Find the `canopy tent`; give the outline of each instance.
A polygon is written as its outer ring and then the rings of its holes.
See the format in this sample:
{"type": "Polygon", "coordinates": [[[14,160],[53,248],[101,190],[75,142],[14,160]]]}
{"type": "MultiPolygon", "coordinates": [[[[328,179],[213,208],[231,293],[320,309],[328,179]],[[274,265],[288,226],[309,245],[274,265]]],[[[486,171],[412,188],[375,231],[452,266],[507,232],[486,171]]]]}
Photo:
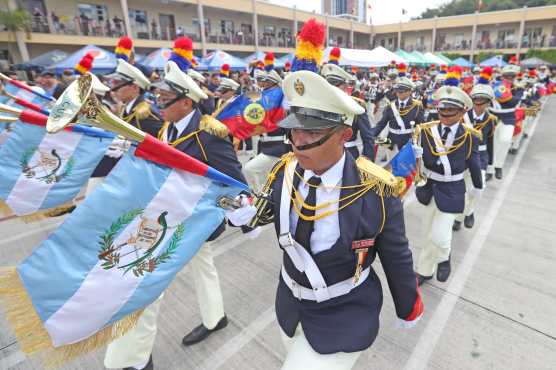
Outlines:
{"type": "Polygon", "coordinates": [[[426,66],[431,64],[420,51],[414,51],[408,54],[419,60],[422,66],[426,66]]]}
{"type": "Polygon", "coordinates": [[[248,65],[245,61],[239,58],[233,56],[225,52],[220,50],[215,51],[210,53],[206,57],[199,61],[199,66],[197,69],[201,70],[216,71],[220,70],[221,66],[224,64],[230,64],[230,70],[245,70],[248,65]]]}
{"type": "Polygon", "coordinates": [[[490,58],[489,58],[479,63],[479,65],[483,67],[487,66],[496,67],[502,67],[508,64],[503,60],[501,56],[495,56],[490,58]]]}
{"type": "MultiPolygon", "coordinates": [[[[366,68],[373,67],[387,66],[392,61],[399,63],[403,62],[407,63],[406,59],[380,46],[372,50],[360,49],[353,49],[341,48],[341,56],[339,62],[340,65],[346,65],[366,68]]],[[[325,62],[328,60],[328,56],[332,48],[328,47],[324,52],[322,61],[325,62]]]]}
{"type": "Polygon", "coordinates": [[[446,61],[441,58],[430,52],[425,52],[427,53],[423,54],[425,59],[431,64],[442,65],[448,65],[446,61]]]}
{"type": "Polygon", "coordinates": [[[423,60],[417,55],[412,54],[401,49],[398,49],[395,53],[399,56],[407,60],[407,64],[417,66],[423,66],[427,63],[423,60]]]}
{"type": "Polygon", "coordinates": [[[435,55],[439,58],[443,60],[444,60],[446,65],[451,66],[455,64],[453,61],[442,54],[440,53],[436,53],[435,55]]]}
{"type": "Polygon", "coordinates": [[[475,65],[466,59],[462,57],[460,57],[452,61],[454,65],[462,67],[472,68],[475,65]]]}
{"type": "Polygon", "coordinates": [[[168,48],[162,48],[149,53],[146,57],[140,61],[141,64],[149,68],[157,70],[163,70],[165,65],[169,58],[171,54],[172,50],[168,48]]]}
{"type": "Polygon", "coordinates": [[[89,53],[95,56],[91,72],[97,74],[104,74],[112,72],[116,67],[117,63],[117,59],[114,54],[101,48],[91,45],[87,45],[80,49],[63,60],[48,67],[47,70],[52,71],[57,74],[62,74],[65,69],[73,70],[76,65],[78,64],[85,54],[89,53]]]}
{"type": "Polygon", "coordinates": [[[47,67],[59,62],[67,58],[68,54],[63,51],[55,49],[29,60],[29,61],[19,64],[15,65],[15,69],[28,70],[34,70],[41,71],[47,67]]]}
{"type": "Polygon", "coordinates": [[[549,66],[553,64],[537,57],[531,57],[520,61],[520,65],[523,67],[528,68],[535,68],[539,67],[543,65],[549,66]]]}

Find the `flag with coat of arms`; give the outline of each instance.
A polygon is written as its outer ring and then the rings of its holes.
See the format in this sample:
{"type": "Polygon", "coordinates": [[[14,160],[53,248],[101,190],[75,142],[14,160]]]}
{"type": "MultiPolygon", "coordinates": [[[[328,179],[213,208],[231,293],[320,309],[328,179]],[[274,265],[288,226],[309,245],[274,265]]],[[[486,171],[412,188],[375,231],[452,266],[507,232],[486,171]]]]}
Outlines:
{"type": "Polygon", "coordinates": [[[225,212],[218,204],[221,197],[235,197],[247,186],[148,136],[145,141],[127,152],[105,180],[33,253],[15,268],[7,268],[0,277],[0,298],[7,307],[6,314],[8,321],[14,326],[20,347],[24,353],[46,352],[52,365],[58,365],[103,345],[123,334],[136,323],[143,309],[157,299],[183,267],[193,256],[224,219],[225,212]],[[165,163],[173,162],[183,169],[193,168],[190,172],[159,165],[149,160],[165,163]],[[165,146],[168,156],[160,156],[161,144],[165,146]],[[29,336],[27,331],[17,329],[33,327],[33,335],[29,336]]]}
{"type": "MultiPolygon", "coordinates": [[[[5,142],[0,148],[0,197],[16,216],[30,215],[38,211],[49,209],[61,205],[73,199],[87,182],[93,171],[114,139],[114,134],[95,128],[78,125],[55,134],[48,134],[44,126],[17,121],[15,127],[5,142]]],[[[47,118],[36,113],[37,118],[47,118]]]]}
{"type": "Polygon", "coordinates": [[[239,95],[232,101],[226,105],[216,116],[217,119],[227,126],[231,134],[238,139],[245,139],[249,137],[273,131],[278,128],[277,123],[285,117],[285,111],[282,105],[284,96],[281,88],[278,87],[264,90],[258,100],[254,101],[245,94],[239,95]]]}

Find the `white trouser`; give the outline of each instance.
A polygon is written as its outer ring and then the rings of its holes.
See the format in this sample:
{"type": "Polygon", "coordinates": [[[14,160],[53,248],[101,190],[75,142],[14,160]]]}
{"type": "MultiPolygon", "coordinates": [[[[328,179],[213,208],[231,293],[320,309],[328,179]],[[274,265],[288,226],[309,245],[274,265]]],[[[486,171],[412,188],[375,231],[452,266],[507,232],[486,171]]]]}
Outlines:
{"type": "Polygon", "coordinates": [[[524,129],[523,127],[524,134],[528,135],[529,137],[532,128],[535,117],[531,116],[527,116],[524,121],[524,129]]]}
{"type": "Polygon", "coordinates": [[[465,172],[464,179],[466,188],[465,203],[465,208],[462,214],[457,215],[456,220],[462,222],[465,216],[469,216],[474,213],[476,204],[480,199],[486,187],[486,171],[484,170],[481,171],[483,183],[483,189],[475,189],[471,177],[470,173],[467,169],[465,172]],[[474,189],[473,191],[470,190],[474,189]]]}
{"type": "Polygon", "coordinates": [[[436,266],[440,263],[448,260],[451,248],[452,232],[452,227],[457,214],[446,213],[439,210],[436,205],[433,198],[429,204],[425,206],[424,227],[424,238],[423,248],[419,257],[416,272],[424,276],[432,276],[436,270],[436,266]]]}
{"type": "MultiPolygon", "coordinates": [[[[162,299],[162,294],[159,299],[145,309],[136,326],[122,337],[109,344],[107,350],[104,361],[106,369],[131,367],[146,363],[151,355],[157,329],[157,318],[160,304],[162,299]]],[[[218,274],[213,262],[213,255],[211,243],[209,242],[203,245],[189,263],[192,269],[197,296],[199,303],[203,325],[209,329],[213,329],[224,315],[223,301],[218,274]]]]}
{"type": "Polygon", "coordinates": [[[278,157],[271,156],[261,153],[259,154],[247,162],[244,166],[244,173],[249,185],[256,191],[260,191],[266,182],[267,176],[279,159],[278,157]]]}
{"type": "Polygon", "coordinates": [[[494,141],[494,153],[493,164],[495,168],[502,168],[505,162],[506,157],[512,143],[512,139],[514,128],[514,126],[510,125],[506,125],[501,123],[496,126],[494,141]]]}
{"type": "Polygon", "coordinates": [[[301,325],[298,325],[292,338],[289,337],[280,329],[282,340],[286,349],[287,354],[281,370],[298,370],[302,369],[321,370],[348,370],[352,369],[355,363],[362,352],[350,352],[352,353],[341,352],[330,354],[320,354],[313,349],[307,340],[303,332],[301,325]]]}
{"type": "Polygon", "coordinates": [[[86,190],[85,195],[86,196],[90,195],[95,189],[97,187],[105,180],[105,177],[90,177],[86,186],[86,190]]]}

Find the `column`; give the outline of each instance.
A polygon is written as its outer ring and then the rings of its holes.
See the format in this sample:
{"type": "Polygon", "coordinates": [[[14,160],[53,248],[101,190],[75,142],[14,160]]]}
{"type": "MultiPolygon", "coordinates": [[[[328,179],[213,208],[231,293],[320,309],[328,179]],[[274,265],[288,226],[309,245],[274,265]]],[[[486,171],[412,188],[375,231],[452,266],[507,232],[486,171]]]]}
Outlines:
{"type": "Polygon", "coordinates": [[[402,22],[400,19],[398,33],[397,48],[400,49],[401,47],[402,28],[402,22]]]}
{"type": "Polygon", "coordinates": [[[520,55],[522,47],[521,46],[524,33],[525,23],[526,18],[527,14],[527,6],[523,6],[522,18],[520,24],[518,39],[517,52],[516,54],[517,58],[517,62],[521,61],[520,60],[520,55]]]}
{"type": "Polygon", "coordinates": [[[354,23],[352,20],[350,23],[350,33],[349,37],[350,37],[351,48],[355,48],[354,43],[354,23]]]}
{"type": "Polygon", "coordinates": [[[431,49],[431,53],[434,53],[435,49],[436,40],[437,34],[437,16],[435,16],[434,19],[432,32],[431,49]]]}
{"type": "MultiPolygon", "coordinates": [[[[27,47],[25,40],[25,32],[21,31],[17,31],[16,33],[15,31],[16,43],[23,63],[30,59],[27,47]]],[[[8,4],[8,10],[10,11],[14,11],[18,9],[18,7],[15,0],[9,0],[7,6],[8,4]]]]}
{"type": "Polygon", "coordinates": [[[297,11],[297,7],[295,4],[293,7],[293,27],[292,29],[294,41],[294,47],[297,47],[297,36],[298,30],[297,11]]]}
{"type": "Polygon", "coordinates": [[[56,32],[55,28],[50,15],[51,13],[49,5],[47,1],[45,0],[44,3],[45,10],[46,16],[47,21],[49,29],[51,34],[55,34],[56,32]]]}
{"type": "Polygon", "coordinates": [[[201,43],[202,52],[202,56],[205,57],[206,55],[206,42],[205,29],[204,14],[203,9],[202,0],[198,0],[197,3],[197,15],[199,23],[199,28],[201,43]]]}
{"type": "Polygon", "coordinates": [[[256,5],[256,0],[252,0],[253,23],[254,34],[255,44],[254,43],[255,48],[255,52],[259,52],[259,48],[258,31],[259,33],[258,26],[258,19],[256,5]]]}
{"type": "Polygon", "coordinates": [[[128,5],[127,0],[120,0],[120,2],[123,14],[123,18],[125,27],[126,34],[130,37],[136,36],[132,34],[130,23],[128,5]]]}
{"type": "Polygon", "coordinates": [[[473,26],[472,30],[471,49],[470,57],[469,61],[473,63],[476,48],[477,28],[478,25],[479,11],[476,11],[475,14],[473,26]]]}

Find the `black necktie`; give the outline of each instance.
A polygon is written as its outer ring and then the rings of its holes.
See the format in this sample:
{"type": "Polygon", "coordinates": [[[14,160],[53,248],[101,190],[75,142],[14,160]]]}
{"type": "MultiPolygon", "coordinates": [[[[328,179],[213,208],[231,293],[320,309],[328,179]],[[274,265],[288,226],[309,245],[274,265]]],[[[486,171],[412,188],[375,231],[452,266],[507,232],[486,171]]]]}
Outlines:
{"type": "Polygon", "coordinates": [[[405,103],[403,102],[401,102],[399,103],[400,109],[403,109],[405,107],[405,103]]]}
{"type": "Polygon", "coordinates": [[[170,143],[174,142],[177,138],[178,134],[178,131],[174,124],[175,123],[170,123],[168,127],[168,142],[170,143]]]}
{"type": "MultiPolygon", "coordinates": [[[[299,217],[296,228],[294,239],[301,245],[310,251],[310,240],[314,227],[314,221],[304,220],[300,217],[299,217]]],[[[316,193],[318,185],[321,183],[321,178],[314,176],[309,179],[307,183],[309,187],[308,195],[305,199],[305,204],[314,207],[316,204],[316,193]]],[[[315,210],[310,210],[302,207],[301,212],[302,214],[310,217],[315,215],[315,210]]]]}
{"type": "Polygon", "coordinates": [[[443,127],[444,131],[441,138],[443,144],[446,144],[446,142],[451,131],[451,128],[449,127],[443,127]]]}

